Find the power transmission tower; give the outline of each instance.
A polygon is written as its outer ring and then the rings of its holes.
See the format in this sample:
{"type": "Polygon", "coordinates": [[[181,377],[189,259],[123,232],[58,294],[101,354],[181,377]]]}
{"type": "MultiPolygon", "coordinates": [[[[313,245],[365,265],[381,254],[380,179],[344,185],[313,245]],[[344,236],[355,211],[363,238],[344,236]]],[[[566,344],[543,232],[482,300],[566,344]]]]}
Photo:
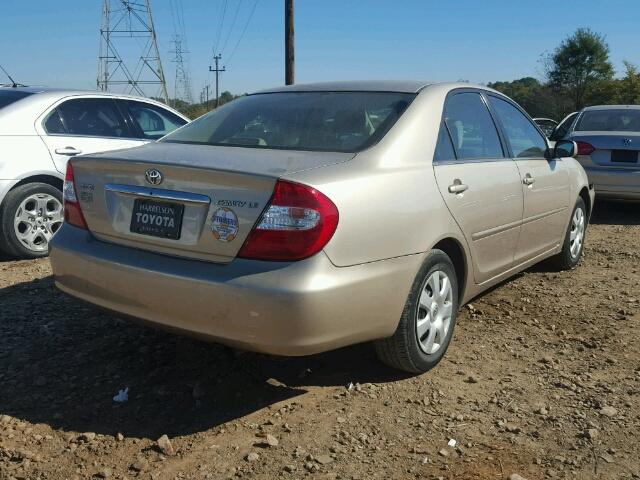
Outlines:
{"type": "Polygon", "coordinates": [[[116,88],[125,92],[146,96],[144,87],[156,86],[158,92],[153,92],[168,103],[168,93],[158,48],[156,34],[149,0],[103,0],[102,21],[100,32],[100,44],[97,86],[100,91],[109,91],[116,88]],[[135,48],[122,49],[127,43],[135,48]]]}
{"type": "Polygon", "coordinates": [[[181,35],[177,34],[173,37],[174,50],[170,53],[174,54],[174,58],[172,61],[176,64],[174,90],[174,100],[181,100],[188,103],[193,103],[190,79],[188,71],[185,67],[185,60],[184,56],[189,53],[188,51],[183,49],[183,39],[181,35]]]}
{"type": "Polygon", "coordinates": [[[226,72],[226,67],[219,68],[219,61],[221,58],[221,54],[215,55],[214,53],[214,58],[215,68],[209,67],[209,72],[215,72],[215,103],[216,109],[219,105],[219,72],[226,72]]]}

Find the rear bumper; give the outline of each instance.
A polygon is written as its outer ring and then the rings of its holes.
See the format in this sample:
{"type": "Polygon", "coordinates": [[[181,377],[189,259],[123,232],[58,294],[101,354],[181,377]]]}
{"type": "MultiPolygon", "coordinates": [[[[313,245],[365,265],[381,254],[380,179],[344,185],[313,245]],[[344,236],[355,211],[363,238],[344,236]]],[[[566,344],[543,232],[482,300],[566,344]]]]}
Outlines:
{"type": "Polygon", "coordinates": [[[588,167],[584,167],[590,182],[594,184],[596,194],[599,198],[640,199],[640,170],[621,169],[602,167],[588,167]]]}
{"type": "Polygon", "coordinates": [[[397,326],[410,286],[422,260],[419,254],[350,267],[335,267],[323,252],[303,261],[290,263],[262,262],[237,259],[228,264],[218,264],[166,256],[98,241],[85,231],[65,224],[52,241],[50,257],[56,284],[63,291],[100,307],[164,327],[245,349],[280,355],[306,355],[391,335],[397,326]]]}

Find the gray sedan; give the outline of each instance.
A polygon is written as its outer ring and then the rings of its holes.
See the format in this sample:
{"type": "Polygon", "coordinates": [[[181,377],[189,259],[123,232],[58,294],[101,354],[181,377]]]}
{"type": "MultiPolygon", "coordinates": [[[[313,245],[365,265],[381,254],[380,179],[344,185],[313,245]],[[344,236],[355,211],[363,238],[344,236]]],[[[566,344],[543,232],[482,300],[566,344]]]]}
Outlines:
{"type": "Polygon", "coordinates": [[[594,184],[596,193],[601,198],[640,200],[640,105],[609,105],[607,106],[591,106],[569,117],[559,126],[551,137],[552,140],[565,139],[575,141],[578,147],[577,159],[586,170],[590,182],[594,184]],[[562,125],[564,131],[558,132],[562,125]]]}

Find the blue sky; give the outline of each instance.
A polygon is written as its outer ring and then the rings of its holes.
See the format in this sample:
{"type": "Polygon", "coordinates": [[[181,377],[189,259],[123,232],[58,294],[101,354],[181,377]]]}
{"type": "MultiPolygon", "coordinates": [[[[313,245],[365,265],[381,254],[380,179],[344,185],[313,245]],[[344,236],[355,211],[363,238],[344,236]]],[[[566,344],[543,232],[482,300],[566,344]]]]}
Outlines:
{"type": "MultiPolygon", "coordinates": [[[[619,74],[624,59],[640,65],[640,0],[563,0],[453,0],[296,0],[296,82],[348,79],[393,79],[466,80],[483,83],[496,80],[509,80],[526,76],[542,77],[541,55],[554,49],[562,39],[579,27],[589,27],[605,35],[611,49],[611,58],[619,74]]],[[[0,21],[0,61],[21,83],[80,88],[95,88],[102,0],[3,0],[0,21]]],[[[228,60],[256,0],[182,0],[193,92],[196,98],[210,75],[207,71],[213,47],[217,39],[224,2],[227,7],[219,42],[220,48],[229,39],[221,54],[228,70],[222,76],[221,89],[241,93],[283,83],[283,0],[259,0],[253,17],[233,57],[228,60]],[[239,1],[238,15],[234,29],[230,29],[239,1]]],[[[160,51],[170,88],[173,82],[174,66],[170,61],[171,37],[174,32],[170,0],[152,0],[160,51]]]]}

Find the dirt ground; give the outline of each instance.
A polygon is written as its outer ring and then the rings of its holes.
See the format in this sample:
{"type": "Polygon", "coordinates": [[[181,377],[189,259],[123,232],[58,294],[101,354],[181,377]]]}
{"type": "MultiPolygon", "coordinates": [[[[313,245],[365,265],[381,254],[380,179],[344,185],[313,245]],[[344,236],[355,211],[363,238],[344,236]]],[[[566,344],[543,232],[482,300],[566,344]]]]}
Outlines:
{"type": "Polygon", "coordinates": [[[451,347],[441,365],[423,376],[405,376],[380,365],[367,344],[311,357],[288,359],[241,352],[144,328],[92,310],[55,290],[48,261],[14,261],[0,258],[0,479],[135,478],[151,479],[290,478],[349,479],[465,479],[544,478],[607,479],[640,478],[640,204],[599,204],[588,232],[584,261],[575,271],[558,273],[539,265],[476,299],[461,312],[451,347]],[[116,403],[112,397],[128,386],[128,402],[116,403]]]}

